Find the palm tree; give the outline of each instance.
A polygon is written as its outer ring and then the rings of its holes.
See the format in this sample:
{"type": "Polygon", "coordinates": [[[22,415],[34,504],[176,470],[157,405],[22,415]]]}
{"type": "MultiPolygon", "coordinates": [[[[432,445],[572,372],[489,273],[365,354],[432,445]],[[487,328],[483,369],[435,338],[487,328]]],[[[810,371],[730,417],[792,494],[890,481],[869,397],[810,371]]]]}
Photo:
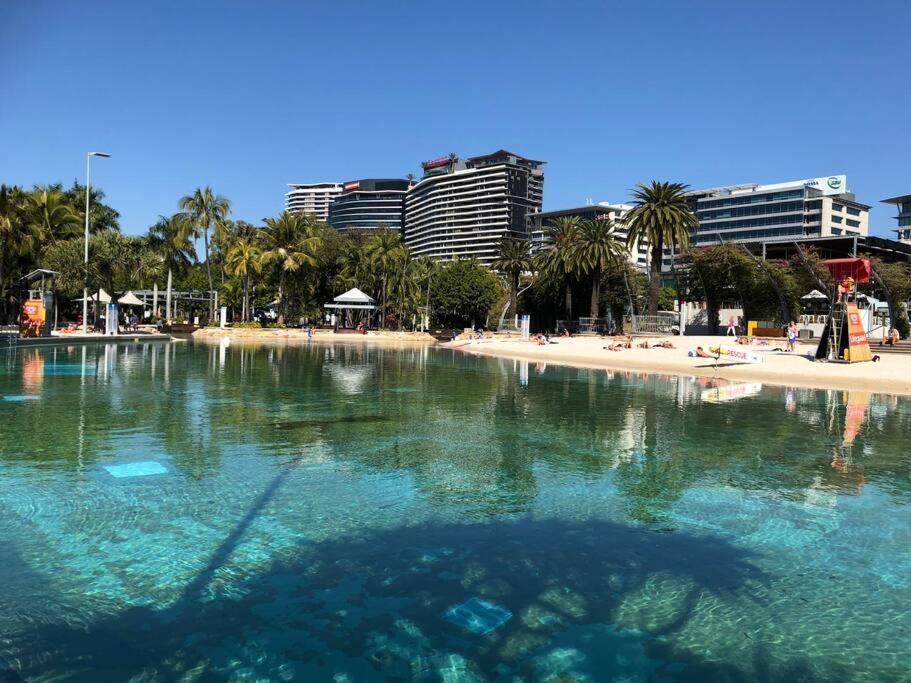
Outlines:
{"type": "Polygon", "coordinates": [[[211,271],[209,230],[214,228],[217,238],[221,236],[224,230],[225,222],[230,211],[230,201],[222,196],[214,194],[210,187],[201,188],[197,188],[194,193],[183,197],[179,202],[180,208],[188,214],[193,224],[195,238],[201,233],[204,239],[205,260],[209,290],[209,320],[214,319],[214,301],[212,293],[214,289],[211,271]]]}
{"type": "Polygon", "coordinates": [[[455,165],[459,158],[457,154],[452,151],[448,156],[450,168],[450,172],[455,172],[455,165]]]}
{"type": "Polygon", "coordinates": [[[408,181],[408,189],[412,189],[411,188],[414,184],[415,176],[413,173],[409,173],[406,177],[408,181]]]}
{"type": "Polygon", "coordinates": [[[193,232],[193,226],[187,214],[179,213],[169,217],[159,216],[159,220],[149,229],[154,238],[156,246],[167,270],[165,321],[170,325],[172,314],[172,294],[173,272],[181,270],[192,262],[194,253],[194,247],[190,237],[193,232]]]}
{"type": "Polygon", "coordinates": [[[52,187],[38,187],[27,195],[26,208],[27,220],[30,225],[39,244],[48,245],[63,239],[80,236],[84,217],[81,213],[73,208],[62,191],[52,187]]]}
{"type": "Polygon", "coordinates": [[[393,262],[389,275],[389,283],[388,288],[390,297],[398,314],[399,331],[401,330],[406,316],[417,314],[421,305],[421,299],[420,270],[422,266],[421,262],[409,259],[407,250],[403,248],[399,253],[398,258],[393,262]]]}
{"type": "Polygon", "coordinates": [[[617,234],[617,225],[611,220],[587,220],[582,221],[573,250],[573,259],[580,271],[591,276],[591,290],[590,317],[598,319],[600,304],[600,283],[602,274],[606,268],[624,258],[626,251],[617,234]]]}
{"type": "Polygon", "coordinates": [[[545,240],[549,247],[539,255],[539,267],[545,274],[555,276],[563,280],[565,289],[565,313],[567,320],[572,319],[572,283],[577,273],[577,264],[575,260],[575,246],[578,239],[582,220],[577,216],[562,216],[553,220],[552,224],[544,228],[545,240]]]}
{"type": "Polygon", "coordinates": [[[405,253],[400,234],[396,231],[392,230],[387,227],[380,227],[372,232],[364,245],[364,253],[374,267],[379,268],[379,276],[381,283],[381,324],[384,329],[387,304],[387,296],[388,274],[394,263],[405,253]]]}
{"type": "Polygon", "coordinates": [[[317,263],[317,253],[322,241],[312,215],[285,211],[276,218],[264,218],[265,228],[259,232],[262,251],[260,258],[262,265],[274,263],[278,266],[279,278],[279,289],[278,293],[279,309],[278,323],[284,324],[286,308],[285,295],[285,278],[288,273],[295,273],[305,267],[315,267],[317,263]]]}
{"type": "Polygon", "coordinates": [[[10,273],[14,270],[16,260],[23,256],[31,254],[36,250],[38,243],[34,232],[25,218],[27,195],[20,187],[0,185],[0,320],[7,323],[7,298],[6,265],[10,266],[10,273]]]}
{"type": "Polygon", "coordinates": [[[631,249],[635,242],[648,242],[651,251],[650,268],[649,300],[648,309],[650,315],[656,315],[658,308],[658,295],[660,287],[660,272],[665,244],[674,248],[685,248],[689,242],[689,231],[698,227],[698,220],[690,208],[690,203],[685,193],[688,184],[652,181],[649,185],[640,184],[633,190],[634,206],[625,216],[623,220],[628,230],[628,245],[631,249]]]}
{"type": "Polygon", "coordinates": [[[497,259],[491,263],[492,269],[505,273],[509,277],[510,285],[510,309],[514,315],[518,315],[518,294],[519,280],[522,273],[532,271],[534,267],[534,260],[531,255],[531,245],[529,241],[512,238],[504,238],[501,242],[499,248],[500,253],[497,259]]]}
{"type": "Polygon", "coordinates": [[[253,273],[260,273],[262,266],[260,259],[261,254],[258,246],[254,240],[246,237],[237,238],[226,254],[226,269],[229,274],[241,278],[243,283],[242,319],[246,323],[249,319],[249,300],[250,278],[253,273]]]}

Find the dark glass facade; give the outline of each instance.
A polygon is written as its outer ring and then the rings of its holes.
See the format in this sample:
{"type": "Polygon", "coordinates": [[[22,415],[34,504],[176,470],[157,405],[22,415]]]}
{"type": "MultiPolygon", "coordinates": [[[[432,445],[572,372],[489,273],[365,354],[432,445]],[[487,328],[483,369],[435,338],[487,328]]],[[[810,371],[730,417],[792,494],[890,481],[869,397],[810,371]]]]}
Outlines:
{"type": "Polygon", "coordinates": [[[746,241],[770,238],[799,237],[820,234],[819,215],[821,201],[811,199],[813,191],[806,188],[797,188],[788,190],[722,197],[711,196],[696,198],[694,209],[700,224],[698,228],[691,236],[691,242],[696,245],[717,243],[720,239],[726,241],[746,241]]]}
{"type": "Polygon", "coordinates": [[[409,181],[402,179],[366,179],[345,183],[343,191],[329,207],[328,223],[338,231],[355,230],[372,230],[382,227],[402,231],[404,227],[404,199],[409,186],[409,181]]]}

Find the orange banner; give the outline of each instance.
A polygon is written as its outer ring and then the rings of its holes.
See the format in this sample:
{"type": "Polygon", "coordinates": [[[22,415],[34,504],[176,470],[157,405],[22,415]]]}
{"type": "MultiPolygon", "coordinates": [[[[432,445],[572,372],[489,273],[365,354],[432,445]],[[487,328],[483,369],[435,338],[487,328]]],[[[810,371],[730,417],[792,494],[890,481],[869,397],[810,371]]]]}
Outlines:
{"type": "Polygon", "coordinates": [[[848,334],[849,362],[871,361],[872,357],[868,342],[867,336],[856,304],[846,304],[846,310],[848,325],[848,334]]]}
{"type": "Polygon", "coordinates": [[[21,307],[20,326],[20,335],[27,337],[32,336],[36,337],[42,335],[44,325],[46,318],[46,311],[42,299],[30,299],[23,302],[21,307]]]}

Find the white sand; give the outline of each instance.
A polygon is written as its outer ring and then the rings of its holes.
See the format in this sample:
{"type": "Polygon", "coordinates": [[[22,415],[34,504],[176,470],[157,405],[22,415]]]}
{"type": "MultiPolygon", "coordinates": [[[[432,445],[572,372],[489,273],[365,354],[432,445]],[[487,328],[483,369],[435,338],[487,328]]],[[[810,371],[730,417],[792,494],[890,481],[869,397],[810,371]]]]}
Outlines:
{"type": "MultiPolygon", "coordinates": [[[[855,389],[885,393],[911,395],[911,355],[881,354],[881,361],[850,364],[814,362],[816,344],[799,344],[793,353],[772,352],[773,347],[785,348],[785,341],[771,341],[769,346],[737,346],[731,337],[667,337],[677,348],[624,349],[615,353],[604,349],[612,340],[592,337],[556,338],[557,344],[544,346],[518,340],[486,340],[466,345],[463,339],[445,345],[467,353],[523,358],[532,361],[588,367],[626,369],[675,375],[716,377],[736,381],[757,381],[780,385],[851,390],[855,389]],[[721,359],[715,367],[714,360],[688,356],[687,352],[701,345],[704,349],[719,343],[754,352],[764,360],[759,364],[737,364],[721,359]]],[[[874,345],[871,349],[875,355],[878,349],[874,345]]],[[[661,339],[650,339],[650,344],[661,339]]]]}

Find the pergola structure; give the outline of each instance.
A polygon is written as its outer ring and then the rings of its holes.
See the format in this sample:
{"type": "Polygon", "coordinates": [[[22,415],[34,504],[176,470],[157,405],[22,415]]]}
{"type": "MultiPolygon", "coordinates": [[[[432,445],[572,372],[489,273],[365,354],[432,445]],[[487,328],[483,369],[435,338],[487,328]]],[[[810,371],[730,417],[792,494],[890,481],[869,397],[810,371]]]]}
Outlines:
{"type": "Polygon", "coordinates": [[[334,298],[333,303],[323,304],[325,308],[335,314],[334,328],[352,329],[363,323],[365,327],[369,325],[373,312],[377,310],[374,299],[357,288],[353,288],[334,298]]]}

